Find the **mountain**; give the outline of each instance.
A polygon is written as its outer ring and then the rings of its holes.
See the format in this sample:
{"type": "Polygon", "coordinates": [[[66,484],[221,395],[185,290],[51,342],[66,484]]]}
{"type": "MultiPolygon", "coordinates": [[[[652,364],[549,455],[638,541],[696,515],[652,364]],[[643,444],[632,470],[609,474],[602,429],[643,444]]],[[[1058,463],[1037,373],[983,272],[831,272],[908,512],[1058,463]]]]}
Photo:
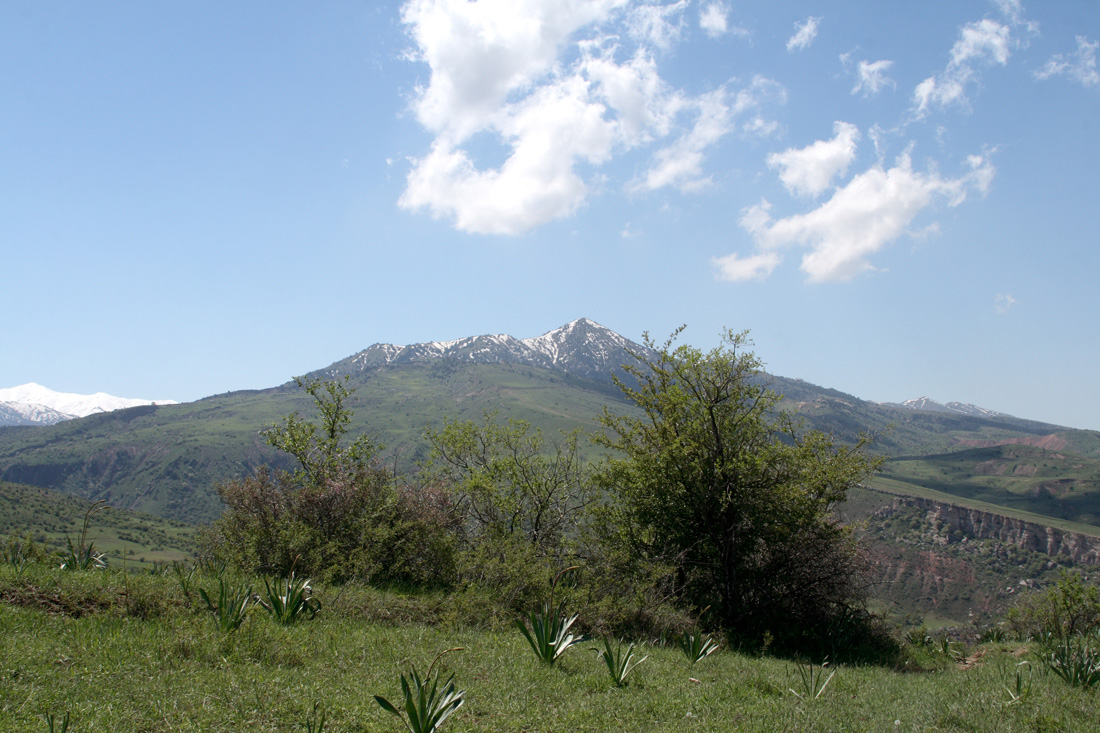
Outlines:
{"type": "Polygon", "coordinates": [[[453,364],[520,364],[559,371],[568,375],[600,382],[610,382],[613,374],[623,376],[622,364],[632,362],[628,352],[647,353],[646,348],[587,318],[581,318],[540,336],[520,339],[507,335],[484,335],[443,342],[429,342],[410,345],[376,344],[313,374],[330,377],[356,373],[382,366],[440,361],[453,364]]]}
{"type": "Polygon", "coordinates": [[[985,418],[1012,417],[1005,414],[974,405],[957,402],[940,403],[927,397],[920,397],[899,403],[881,402],[876,404],[892,407],[933,412],[942,412],[966,415],[985,418]]]}
{"type": "MultiPolygon", "coordinates": [[[[450,420],[481,420],[487,410],[527,421],[553,439],[561,430],[596,430],[602,409],[626,413],[636,409],[609,380],[643,347],[586,318],[536,337],[520,339],[500,334],[407,345],[377,344],[312,373],[316,377],[346,376],[354,392],[352,436],[368,433],[387,447],[380,457],[400,470],[410,470],[429,453],[423,430],[450,420]]],[[[314,414],[309,396],[290,382],[270,388],[217,395],[187,404],[148,404],[37,427],[0,427],[0,480],[61,490],[89,499],[108,499],[113,505],[185,521],[206,522],[221,512],[215,484],[266,465],[288,468],[289,460],[268,446],[261,432],[290,413],[314,414]]],[[[876,436],[869,451],[890,459],[873,483],[892,492],[920,496],[932,491],[963,503],[977,501],[1068,521],[1100,523],[1100,435],[984,411],[931,410],[878,404],[800,380],[765,374],[764,379],[785,398],[783,408],[797,413],[807,427],[831,433],[839,443],[854,443],[863,433],[876,436]]]]}
{"type": "Polygon", "coordinates": [[[62,421],[72,419],[77,416],[58,411],[40,404],[26,403],[10,401],[0,401],[0,426],[45,425],[52,425],[62,421]]]}
{"type": "Polygon", "coordinates": [[[57,392],[32,382],[19,386],[0,390],[0,425],[51,425],[69,419],[138,406],[154,404],[177,404],[169,399],[157,401],[116,397],[102,392],[86,395],[57,392]]]}

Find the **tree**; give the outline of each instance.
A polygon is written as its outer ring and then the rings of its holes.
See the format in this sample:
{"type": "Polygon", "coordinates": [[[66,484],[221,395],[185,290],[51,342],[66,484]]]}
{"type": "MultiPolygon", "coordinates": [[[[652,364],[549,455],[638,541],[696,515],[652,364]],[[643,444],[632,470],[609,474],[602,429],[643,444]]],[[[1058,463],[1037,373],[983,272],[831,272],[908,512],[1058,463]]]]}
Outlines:
{"type": "Polygon", "coordinates": [[[321,430],[318,435],[317,425],[303,419],[297,412],[287,416],[282,424],[269,427],[263,434],[269,445],[292,455],[298,460],[299,481],[317,486],[337,473],[356,472],[368,467],[379,447],[366,435],[360,436],[346,446],[342,444],[349,428],[353,412],[347,404],[354,392],[346,386],[348,379],[346,374],[342,380],[325,381],[317,378],[294,377],[296,384],[311,396],[320,416],[321,430]]]}
{"type": "Polygon", "coordinates": [[[320,427],[295,413],[263,432],[270,445],[296,457],[300,466],[293,472],[261,470],[254,476],[223,482],[217,489],[227,509],[214,525],[211,541],[216,554],[252,572],[286,575],[294,566],[301,572],[328,581],[343,581],[355,577],[381,581],[442,582],[453,569],[453,529],[446,498],[425,488],[400,485],[381,466],[375,455],[378,447],[366,436],[346,441],[353,411],[348,406],[352,392],[343,382],[296,378],[296,382],[313,397],[320,420],[320,427]]]}
{"type": "Polygon", "coordinates": [[[432,447],[428,464],[423,468],[426,481],[446,488],[463,518],[463,566],[465,576],[481,585],[492,586],[513,603],[527,603],[529,594],[543,587],[543,576],[571,562],[577,524],[590,501],[588,469],[580,453],[578,431],[566,434],[557,442],[548,441],[526,421],[510,419],[501,424],[494,413],[486,413],[483,423],[449,421],[439,430],[428,430],[425,435],[432,447]]]}
{"type": "Polygon", "coordinates": [[[614,451],[598,472],[598,482],[612,497],[611,512],[619,526],[619,537],[636,556],[675,565],[682,600],[699,610],[710,605],[728,631],[751,639],[771,636],[781,643],[793,633],[816,634],[861,608],[862,597],[856,549],[849,531],[835,520],[834,510],[850,488],[872,472],[877,464],[862,452],[865,440],[854,446],[836,446],[826,434],[802,430],[763,381],[762,363],[747,347],[751,344],[746,333],[723,332],[722,345],[706,353],[686,345],[674,346],[682,326],[660,348],[645,334],[646,353],[635,354],[636,363],[625,367],[636,386],[617,380],[622,391],[641,409],[641,415],[604,412],[598,442],[614,451]]]}

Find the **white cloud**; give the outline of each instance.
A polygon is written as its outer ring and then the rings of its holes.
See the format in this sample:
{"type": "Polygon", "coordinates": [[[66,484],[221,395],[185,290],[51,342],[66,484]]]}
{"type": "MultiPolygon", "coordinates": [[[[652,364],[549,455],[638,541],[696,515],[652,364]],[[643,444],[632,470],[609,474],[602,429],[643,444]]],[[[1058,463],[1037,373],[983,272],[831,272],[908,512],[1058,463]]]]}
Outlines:
{"type": "Polygon", "coordinates": [[[668,5],[648,4],[639,5],[631,9],[626,22],[630,36],[637,40],[650,43],[661,49],[669,49],[679,38],[684,24],[683,13],[688,4],[687,0],[682,0],[668,5]]]}
{"type": "Polygon", "coordinates": [[[804,148],[798,149],[791,148],[768,156],[767,163],[770,168],[779,169],[779,178],[789,192],[795,195],[816,197],[829,188],[834,178],[845,173],[855,156],[857,143],[860,136],[859,130],[852,124],[839,121],[834,124],[835,137],[830,140],[819,140],[804,148]]]}
{"type": "Polygon", "coordinates": [[[896,82],[885,74],[893,65],[893,60],[878,60],[873,62],[862,60],[858,62],[856,73],[857,81],[850,93],[854,94],[861,93],[865,96],[871,96],[877,94],[887,86],[896,87],[896,82]]]}
{"type": "MultiPolygon", "coordinates": [[[[705,150],[733,129],[734,118],[759,107],[764,102],[775,100],[781,103],[786,99],[786,89],[772,80],[757,75],[749,85],[731,96],[724,87],[683,104],[697,113],[695,124],[676,141],[658,151],[654,156],[654,165],[639,178],[629,185],[631,191],[650,191],[673,185],[684,192],[698,191],[711,183],[710,177],[703,174],[702,164],[705,150]]],[[[766,122],[757,119],[752,125],[754,132],[767,127],[766,122]]]]}
{"type": "Polygon", "coordinates": [[[795,23],[796,31],[787,42],[786,46],[787,52],[792,52],[796,50],[802,50],[810,46],[815,38],[821,18],[811,16],[801,23],[795,23]]]}
{"type": "Polygon", "coordinates": [[[407,0],[401,14],[415,49],[408,58],[427,64],[431,74],[425,86],[416,88],[411,107],[418,121],[435,136],[428,153],[413,159],[399,206],[452,221],[455,227],[467,232],[515,235],[576,212],[603,180],[598,170],[582,175],[581,166],[598,167],[625,150],[665,141],[679,130],[681,135],[655,154],[653,168],[640,188],[674,186],[689,192],[710,181],[704,170],[706,149],[732,129],[736,116],[752,105],[754,88],[732,94],[724,88],[695,97],[670,87],[659,75],[655,53],[678,41],[689,0],[660,5],[609,0],[407,0]],[[490,166],[481,164],[474,153],[487,138],[504,146],[505,162],[490,166]],[[613,23],[622,34],[610,32],[613,23]]]}
{"type": "Polygon", "coordinates": [[[1006,315],[1009,311],[1018,301],[1011,294],[999,294],[995,296],[994,303],[994,308],[997,313],[1001,315],[1006,315]]]}
{"type": "Polygon", "coordinates": [[[1086,87],[1100,85],[1100,74],[1097,70],[1096,52],[1100,46],[1100,42],[1090,42],[1085,36],[1076,35],[1077,51],[1072,60],[1068,60],[1061,54],[1054,55],[1035,75],[1038,79],[1045,80],[1058,75],[1064,75],[1086,87]]]}
{"type": "Polygon", "coordinates": [[[716,277],[720,280],[731,281],[766,280],[775,268],[780,263],[782,258],[774,252],[766,252],[746,257],[741,257],[735,253],[722,257],[716,257],[712,259],[712,263],[717,269],[716,277]]]}
{"type": "Polygon", "coordinates": [[[933,105],[944,107],[954,104],[968,105],[967,88],[981,80],[977,65],[1007,65],[1013,50],[1026,45],[1026,39],[1013,32],[1019,28],[1029,35],[1038,34],[1038,25],[1024,19],[1022,6],[1018,0],[996,0],[998,8],[1007,20],[1007,24],[988,18],[968,23],[960,29],[958,38],[950,51],[948,64],[942,73],[926,78],[915,87],[912,98],[914,106],[912,110],[917,117],[923,117],[933,105]]]}
{"type": "Polygon", "coordinates": [[[695,125],[674,143],[656,153],[655,164],[642,179],[631,184],[631,190],[654,190],[667,186],[675,186],[686,192],[694,191],[709,185],[711,178],[703,176],[702,165],[705,149],[730,131],[732,115],[725,90],[718,90],[696,100],[694,104],[698,111],[695,125]]]}
{"type": "Polygon", "coordinates": [[[578,77],[571,77],[558,84],[544,86],[511,111],[501,126],[501,133],[513,150],[500,168],[480,172],[464,151],[450,146],[445,138],[437,138],[429,154],[415,163],[399,205],[409,209],[429,208],[434,216],[453,218],[458,229],[469,232],[514,235],[575,212],[582,204],[589,189],[573,168],[577,158],[599,163],[609,155],[615,136],[615,126],[603,117],[604,106],[587,100],[587,83],[578,77]]]}
{"type": "MultiPolygon", "coordinates": [[[[800,246],[810,249],[803,255],[801,268],[812,282],[844,281],[874,268],[868,258],[905,233],[917,215],[938,199],[944,199],[950,207],[962,203],[971,189],[986,191],[995,171],[987,157],[973,156],[967,160],[971,170],[955,179],[944,179],[934,171],[924,173],[913,170],[909,154],[904,153],[889,170],[878,164],[852,178],[827,201],[809,212],[773,221],[767,201],[744,210],[741,226],[753,235],[758,251],[757,257],[791,247],[800,246]]],[[[733,272],[746,272],[749,268],[743,263],[739,270],[737,263],[765,262],[754,257],[723,259],[732,263],[733,272]]],[[[766,269],[760,264],[754,271],[758,277],[766,277],[766,269]]]]}
{"type": "Polygon", "coordinates": [[[721,3],[713,2],[704,6],[699,12],[699,26],[712,39],[731,32],[738,36],[745,36],[749,34],[748,30],[737,26],[731,27],[728,21],[729,8],[721,3]]]}

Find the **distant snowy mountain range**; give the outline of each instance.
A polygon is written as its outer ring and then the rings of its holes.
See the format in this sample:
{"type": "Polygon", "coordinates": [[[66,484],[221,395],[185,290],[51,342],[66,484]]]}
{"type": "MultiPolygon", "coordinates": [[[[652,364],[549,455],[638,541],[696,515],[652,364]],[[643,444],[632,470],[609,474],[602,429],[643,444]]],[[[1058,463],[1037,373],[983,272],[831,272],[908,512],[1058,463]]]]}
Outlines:
{"type": "Polygon", "coordinates": [[[1012,417],[1008,415],[974,405],[957,402],[940,403],[927,397],[914,398],[900,403],[882,402],[876,403],[884,406],[923,411],[959,414],[975,417],[987,418],[1000,417],[1012,417]]]}
{"type": "MultiPolygon", "coordinates": [[[[473,336],[451,341],[418,343],[410,345],[376,344],[316,372],[312,376],[330,377],[361,372],[385,365],[435,361],[486,364],[521,364],[557,370],[573,376],[609,383],[613,374],[623,376],[622,365],[631,361],[628,352],[647,353],[646,348],[587,318],[581,318],[540,336],[520,339],[504,334],[473,336]]],[[[100,393],[85,395],[59,393],[30,382],[18,387],[0,390],[0,425],[47,425],[96,413],[149,404],[176,404],[170,400],[127,399],[100,393]]],[[[1010,416],[970,404],[955,402],[943,404],[926,397],[898,403],[880,402],[883,406],[922,411],[940,412],[987,418],[1010,416]]]]}
{"type": "Polygon", "coordinates": [[[437,360],[481,364],[521,364],[557,370],[578,377],[607,382],[613,373],[622,375],[621,365],[630,361],[629,351],[645,353],[644,347],[587,318],[580,318],[540,336],[522,339],[503,334],[474,336],[452,341],[419,343],[411,345],[375,344],[316,373],[331,376],[360,372],[384,365],[433,361],[437,360]]]}
{"type": "Polygon", "coordinates": [[[55,392],[34,382],[0,390],[0,426],[25,425],[50,425],[74,418],[131,407],[153,404],[177,404],[171,400],[153,400],[121,398],[100,392],[90,395],[55,392]]]}

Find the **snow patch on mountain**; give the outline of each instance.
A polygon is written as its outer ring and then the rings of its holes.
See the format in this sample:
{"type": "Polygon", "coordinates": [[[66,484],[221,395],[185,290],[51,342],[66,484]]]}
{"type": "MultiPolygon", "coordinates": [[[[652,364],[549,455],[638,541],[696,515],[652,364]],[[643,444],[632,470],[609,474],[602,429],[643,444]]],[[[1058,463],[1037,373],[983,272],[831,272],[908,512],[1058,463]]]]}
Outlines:
{"type": "Polygon", "coordinates": [[[78,417],[132,407],[153,404],[177,404],[172,400],[154,400],[123,398],[100,392],[90,395],[56,392],[35,383],[28,383],[16,387],[0,389],[0,425],[51,424],[78,417]]]}
{"type": "Polygon", "coordinates": [[[879,405],[921,411],[957,414],[984,418],[1009,417],[1009,415],[968,403],[963,403],[954,401],[944,404],[927,397],[921,397],[898,403],[890,402],[878,402],[879,405]]]}
{"type": "Polygon", "coordinates": [[[645,351],[643,347],[587,318],[581,318],[539,336],[521,339],[505,334],[491,334],[448,341],[428,342],[409,345],[375,344],[353,356],[335,364],[320,372],[331,376],[392,364],[447,359],[472,363],[515,363],[555,369],[586,378],[609,381],[612,373],[620,372],[622,364],[631,362],[629,351],[645,351]]]}

